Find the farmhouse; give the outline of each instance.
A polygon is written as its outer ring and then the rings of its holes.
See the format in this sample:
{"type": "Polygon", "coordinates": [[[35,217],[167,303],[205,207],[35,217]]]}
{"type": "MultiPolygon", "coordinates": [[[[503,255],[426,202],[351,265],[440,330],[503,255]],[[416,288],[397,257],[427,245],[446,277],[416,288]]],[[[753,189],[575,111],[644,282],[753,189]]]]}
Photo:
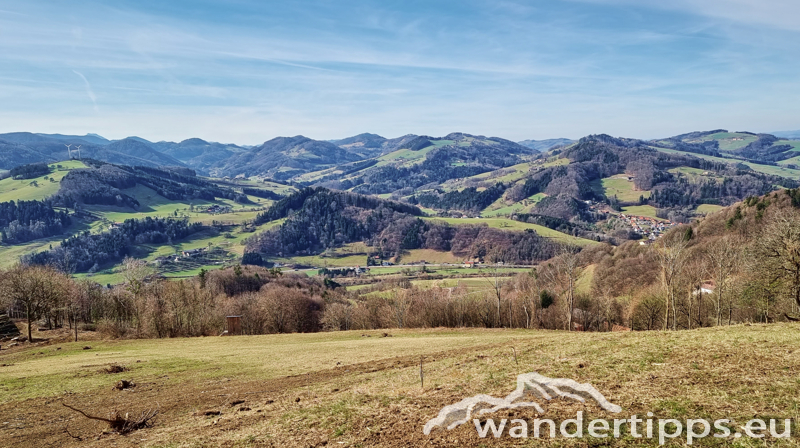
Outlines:
{"type": "Polygon", "coordinates": [[[185,250],[181,252],[182,256],[185,257],[195,257],[201,255],[205,253],[205,248],[196,248],[198,249],[185,250]]]}

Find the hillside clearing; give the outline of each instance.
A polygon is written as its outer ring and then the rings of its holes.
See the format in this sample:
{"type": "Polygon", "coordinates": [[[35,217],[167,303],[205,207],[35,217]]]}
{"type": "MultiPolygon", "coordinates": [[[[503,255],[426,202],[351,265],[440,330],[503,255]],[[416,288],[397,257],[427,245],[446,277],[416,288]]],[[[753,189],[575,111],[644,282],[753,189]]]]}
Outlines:
{"type": "MultiPolygon", "coordinates": [[[[800,328],[792,323],[711,328],[677,332],[583,333],[515,330],[396,330],[208,338],[82,342],[53,344],[0,354],[0,415],[14,416],[0,422],[5,442],[12,446],[148,447],[247,446],[460,446],[486,446],[487,439],[479,439],[472,424],[423,436],[422,426],[444,406],[481,392],[500,397],[512,391],[517,373],[534,371],[547,376],[589,382],[623,410],[621,418],[653,412],[656,418],[732,418],[737,426],[753,418],[799,418],[800,328]],[[157,408],[161,410],[154,427],[123,436],[101,433],[105,426],[80,416],[62,406],[61,401],[99,415],[113,408],[125,413],[157,408]],[[111,386],[122,377],[138,384],[130,391],[112,391],[111,386]],[[100,373],[109,364],[121,364],[130,370],[117,374],[100,373]],[[423,361],[425,388],[419,386],[420,355],[423,361]],[[67,436],[65,428],[83,440],[67,436]]],[[[586,418],[616,418],[592,403],[556,400],[545,404],[545,418],[561,421],[583,410],[586,418]]],[[[495,418],[535,419],[534,411],[499,412],[495,418]]],[[[598,439],[558,439],[559,446],[587,446],[598,439]]],[[[646,441],[624,435],[614,446],[639,446],[646,441]]],[[[491,446],[518,446],[517,439],[491,440],[491,446]]],[[[798,432],[793,425],[793,438],[783,442],[784,446],[798,446],[798,432]]],[[[720,440],[700,439],[695,444],[717,446],[720,440]]],[[[743,446],[756,446],[755,441],[742,438],[743,446]]]]}
{"type": "Polygon", "coordinates": [[[782,166],[766,165],[743,161],[736,159],[715,157],[703,154],[690,153],[669,149],[657,147],[653,147],[658,151],[667,153],[676,154],[687,155],[721,163],[732,164],[740,163],[747,166],[755,171],[767,174],[780,176],[796,180],[800,180],[800,170],[787,168],[782,166]]]}
{"type": "Polygon", "coordinates": [[[75,160],[70,160],[61,162],[49,164],[52,172],[44,176],[28,179],[22,179],[16,180],[12,178],[7,178],[0,181],[0,202],[23,200],[42,200],[57,193],[60,187],[60,181],[70,170],[87,167],[82,162],[75,160]]]}
{"type": "Polygon", "coordinates": [[[601,179],[591,182],[591,185],[594,190],[605,195],[606,197],[611,198],[616,196],[619,201],[630,203],[639,201],[640,197],[649,198],[651,193],[650,191],[641,191],[636,189],[632,180],[626,175],[617,175],[610,177],[601,179]]]}
{"type": "Polygon", "coordinates": [[[702,204],[697,207],[696,212],[700,214],[709,214],[720,210],[724,208],[723,206],[712,204],[702,204]]]}
{"type": "Polygon", "coordinates": [[[666,221],[665,220],[656,216],[656,208],[652,206],[648,205],[641,205],[639,206],[634,206],[622,207],[622,212],[629,215],[647,217],[662,221],[666,221]]]}
{"type": "Polygon", "coordinates": [[[544,198],[548,196],[544,193],[537,193],[521,201],[509,205],[505,205],[505,201],[501,196],[495,203],[491,205],[481,213],[481,217],[490,217],[507,216],[521,212],[526,213],[530,212],[533,207],[544,198]]]}
{"type": "Polygon", "coordinates": [[[594,241],[568,235],[548,228],[540,225],[527,223],[510,219],[494,218],[451,218],[427,217],[423,219],[435,221],[443,221],[453,225],[463,225],[468,224],[479,225],[484,224],[490,227],[508,230],[523,230],[530,229],[534,230],[541,236],[581,246],[597,243],[594,241]]]}

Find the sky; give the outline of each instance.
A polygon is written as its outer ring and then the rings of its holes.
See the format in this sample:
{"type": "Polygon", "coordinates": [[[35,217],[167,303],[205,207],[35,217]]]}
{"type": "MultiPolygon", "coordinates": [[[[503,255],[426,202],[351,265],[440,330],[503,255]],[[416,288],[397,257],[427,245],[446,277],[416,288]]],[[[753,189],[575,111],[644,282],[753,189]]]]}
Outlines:
{"type": "Polygon", "coordinates": [[[97,133],[111,139],[135,135],[152,140],[178,141],[192,137],[237,144],[258,144],[277,136],[305,135],[317,139],[336,139],[366,132],[395,137],[411,133],[438,136],[456,131],[512,139],[576,138],[595,133],[638,138],[664,137],[697,130],[723,129],[762,132],[800,129],[800,2],[793,0],[578,0],[507,1],[503,0],[257,1],[162,0],[45,2],[0,0],[0,132],[22,131],[73,134],[97,133]]]}

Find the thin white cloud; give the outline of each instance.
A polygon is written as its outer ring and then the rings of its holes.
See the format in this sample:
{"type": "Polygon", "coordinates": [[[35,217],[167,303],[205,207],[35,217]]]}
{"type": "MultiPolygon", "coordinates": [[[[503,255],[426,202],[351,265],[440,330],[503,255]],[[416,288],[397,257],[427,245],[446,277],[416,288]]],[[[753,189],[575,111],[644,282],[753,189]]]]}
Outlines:
{"type": "Polygon", "coordinates": [[[732,21],[746,25],[756,25],[793,31],[800,31],[800,2],[793,0],[674,0],[667,1],[659,0],[572,0],[581,2],[606,4],[625,5],[683,12],[691,14],[732,21]]]}
{"type": "Polygon", "coordinates": [[[26,16],[26,14],[21,13],[13,11],[5,10],[0,10],[0,14],[5,14],[21,16],[26,16]]]}
{"type": "Polygon", "coordinates": [[[94,110],[99,113],[99,109],[97,104],[96,97],[89,82],[85,76],[81,73],[75,70],[71,70],[76,74],[81,77],[85,84],[86,91],[93,104],[94,110]]]}

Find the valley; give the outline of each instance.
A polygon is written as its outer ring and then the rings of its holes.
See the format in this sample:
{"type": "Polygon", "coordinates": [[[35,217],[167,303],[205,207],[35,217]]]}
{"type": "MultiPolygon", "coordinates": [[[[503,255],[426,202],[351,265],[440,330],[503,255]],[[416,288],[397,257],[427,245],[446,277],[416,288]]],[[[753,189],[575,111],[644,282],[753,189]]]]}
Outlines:
{"type": "MultiPolygon", "coordinates": [[[[132,160],[113,158],[118,153],[161,166],[170,159],[181,176],[199,169],[196,179],[180,179],[214,191],[172,194],[160,189],[172,182],[169,168],[159,174],[165,179],[129,181],[119,189],[110,184],[119,199],[92,200],[74,209],[55,203],[55,208],[73,214],[73,222],[62,234],[105,233],[129,219],[177,219],[202,226],[202,230],[186,238],[164,244],[133,244],[128,253],[153,265],[165,277],[184,278],[238,263],[258,234],[284,226],[286,217],[264,222],[257,219],[279,199],[310,186],[338,189],[418,205],[427,225],[482,226],[504,232],[530,232],[557,243],[585,247],[604,241],[620,242],[630,238],[651,241],[673,225],[711,213],[744,197],[744,193],[729,194],[719,188],[737,177],[757,186],[751,194],[765,194],[777,185],[791,189],[800,177],[787,156],[776,165],[760,164],[740,154],[758,154],[755,145],[776,145],[789,151],[798,149],[795,141],[747,133],[713,132],[688,134],[648,143],[596,135],[576,141],[560,139],[519,145],[506,140],[458,133],[439,138],[410,135],[391,140],[369,133],[337,141],[319,142],[302,137],[275,139],[253,149],[189,139],[179,143],[153,143],[136,137],[113,142],[95,136],[79,137],[16,133],[0,135],[0,141],[29,146],[32,152],[50,150],[52,159],[60,158],[57,148],[80,144],[86,153],[114,163],[132,160]],[[671,190],[669,185],[696,185],[708,198],[671,190]],[[620,160],[642,150],[652,165],[620,160]],[[246,160],[250,171],[235,171],[246,160]],[[202,249],[202,253],[187,256],[183,253],[202,249]],[[159,160],[153,153],[163,153],[168,159],[159,160]],[[604,161],[596,158],[605,151],[604,161]]],[[[343,241],[314,249],[317,253],[287,255],[263,253],[261,258],[288,270],[309,273],[329,267],[353,268],[370,266],[376,247],[343,241]]],[[[0,200],[48,201],[58,197],[64,177],[74,169],[82,173],[114,166],[90,157],[91,165],[76,159],[51,161],[49,173],[31,179],[0,179],[0,200]]],[[[464,264],[470,258],[441,249],[399,248],[378,256],[381,264],[439,267],[441,263],[464,264]]],[[[22,256],[59,245],[63,237],[51,236],[22,243],[0,245],[0,258],[4,267],[13,266],[22,256]]],[[[89,272],[75,272],[76,276],[107,284],[120,283],[119,259],[89,272]]],[[[489,260],[479,257],[474,261],[490,264],[489,260]]],[[[523,264],[536,264],[536,260],[527,258],[523,264]]],[[[389,273],[403,270],[383,268],[389,273]]],[[[371,277],[382,271],[371,269],[371,277]]]]}

